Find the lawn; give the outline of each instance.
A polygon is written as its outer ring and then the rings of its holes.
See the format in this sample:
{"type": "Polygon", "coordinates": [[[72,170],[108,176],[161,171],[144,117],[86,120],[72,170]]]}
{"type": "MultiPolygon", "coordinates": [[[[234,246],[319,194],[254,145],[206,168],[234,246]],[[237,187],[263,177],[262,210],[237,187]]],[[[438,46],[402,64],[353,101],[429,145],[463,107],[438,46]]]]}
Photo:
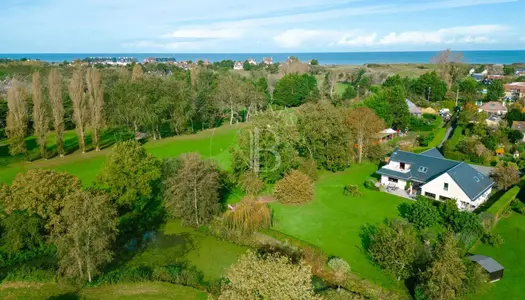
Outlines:
{"type": "Polygon", "coordinates": [[[366,224],[375,224],[381,222],[386,218],[398,216],[397,206],[407,200],[388,194],[365,189],[363,183],[369,177],[377,170],[377,166],[373,164],[363,164],[339,173],[323,173],[316,184],[315,193],[315,199],[310,203],[303,205],[290,205],[272,204],[276,221],[275,229],[315,245],[323,249],[327,254],[341,257],[348,261],[353,272],[364,278],[388,288],[404,289],[401,283],[396,282],[386,275],[369,260],[363,250],[360,235],[361,227],[366,224]],[[358,197],[348,197],[343,195],[344,185],[355,184],[359,185],[362,196],[358,197]]]}
{"type": "MultiPolygon", "coordinates": [[[[175,157],[183,153],[192,152],[197,152],[206,157],[214,158],[220,166],[226,169],[230,166],[228,147],[234,143],[237,133],[241,126],[225,126],[220,128],[203,131],[193,135],[180,136],[168,138],[156,141],[151,141],[145,144],[147,151],[160,158],[169,157],[175,157]]],[[[66,171],[78,177],[86,184],[91,183],[96,177],[103,165],[107,155],[111,152],[111,147],[98,152],[93,151],[83,154],[79,153],[78,151],[63,158],[56,157],[48,160],[38,160],[30,163],[24,162],[13,162],[0,169],[0,182],[10,183],[18,173],[34,168],[41,168],[54,169],[62,171],[66,171]]],[[[3,155],[0,160],[12,160],[16,159],[7,155],[7,145],[4,140],[4,144],[0,146],[1,150],[0,155],[3,155]]],[[[71,143],[77,139],[74,135],[69,134],[67,142],[71,143]]]]}
{"type": "Polygon", "coordinates": [[[77,291],[71,287],[60,286],[54,283],[49,283],[43,284],[37,283],[13,282],[0,285],[0,298],[3,299],[69,299],[98,299],[103,300],[108,299],[186,299],[190,300],[207,299],[207,294],[201,291],[188,287],[173,284],[158,282],[150,282],[127,284],[118,284],[93,288],[87,288],[77,291]]]}
{"type": "Polygon", "coordinates": [[[502,236],[504,240],[504,244],[497,248],[482,244],[475,248],[472,252],[476,254],[480,254],[492,257],[505,267],[503,279],[491,284],[489,289],[471,298],[476,300],[491,299],[503,299],[507,300],[516,299],[523,299],[523,284],[525,281],[525,261],[522,256],[525,252],[525,243],[522,241],[525,236],[525,217],[514,212],[510,217],[500,220],[494,231],[502,236]]]}

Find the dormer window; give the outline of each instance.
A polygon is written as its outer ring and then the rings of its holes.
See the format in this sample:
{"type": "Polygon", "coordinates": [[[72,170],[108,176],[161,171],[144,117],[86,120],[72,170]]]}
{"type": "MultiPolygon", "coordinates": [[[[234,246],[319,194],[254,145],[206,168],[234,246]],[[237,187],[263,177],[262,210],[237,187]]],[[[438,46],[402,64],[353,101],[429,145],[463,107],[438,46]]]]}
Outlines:
{"type": "Polygon", "coordinates": [[[405,163],[401,162],[400,162],[400,168],[401,170],[405,170],[405,166],[406,168],[405,163]]]}
{"type": "Polygon", "coordinates": [[[421,165],[418,169],[419,172],[423,173],[427,173],[428,169],[427,167],[422,166],[421,165]]]}
{"type": "Polygon", "coordinates": [[[480,181],[480,179],[476,176],[474,176],[474,180],[479,183],[480,181]]]}

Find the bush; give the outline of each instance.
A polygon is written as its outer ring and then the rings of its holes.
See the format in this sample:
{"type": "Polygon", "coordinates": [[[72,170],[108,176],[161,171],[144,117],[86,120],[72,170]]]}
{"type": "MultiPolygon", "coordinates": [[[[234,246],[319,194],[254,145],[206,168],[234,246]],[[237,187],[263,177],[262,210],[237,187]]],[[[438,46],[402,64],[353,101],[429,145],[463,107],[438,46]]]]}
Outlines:
{"type": "Polygon", "coordinates": [[[277,200],[284,204],[299,204],[308,202],[312,200],[314,196],[314,183],[310,177],[296,170],[291,170],[284,178],[277,182],[275,189],[275,196],[277,200]]]}
{"type": "Polygon", "coordinates": [[[429,145],[433,140],[435,136],[435,134],[436,133],[432,132],[426,135],[420,136],[417,138],[419,145],[424,147],[429,146],[429,145]]]}
{"type": "Polygon", "coordinates": [[[428,199],[424,197],[420,197],[417,201],[409,206],[403,216],[405,218],[411,223],[415,225],[419,229],[431,227],[438,223],[440,220],[438,208],[433,205],[433,200],[428,199]]]}
{"type": "Polygon", "coordinates": [[[502,243],[503,245],[504,241],[501,235],[490,232],[489,232],[487,233],[486,233],[482,236],[481,241],[486,244],[490,245],[494,247],[499,247],[502,243]]]}
{"type": "Polygon", "coordinates": [[[47,282],[54,281],[55,277],[55,270],[44,269],[38,268],[30,268],[24,266],[24,267],[10,271],[7,275],[1,282],[9,282],[9,281],[13,282],[17,281],[36,282],[47,282]]]}
{"type": "Polygon", "coordinates": [[[317,164],[315,160],[311,159],[302,159],[297,170],[308,176],[314,181],[317,179],[317,164]]]}
{"type": "Polygon", "coordinates": [[[242,190],[249,195],[256,195],[258,194],[263,190],[264,186],[264,182],[258,177],[256,173],[249,170],[241,175],[239,179],[239,184],[242,190]]]}
{"type": "Polygon", "coordinates": [[[255,232],[263,228],[269,228],[271,225],[271,211],[267,204],[266,204],[249,197],[236,204],[233,210],[229,210],[223,214],[219,221],[214,226],[216,230],[221,232],[222,235],[229,235],[250,236],[255,232]]]}
{"type": "Polygon", "coordinates": [[[347,196],[360,196],[361,194],[357,185],[348,185],[344,187],[344,195],[347,196]]]}
{"type": "Polygon", "coordinates": [[[487,212],[491,213],[496,216],[497,220],[498,219],[504,216],[506,211],[509,207],[511,202],[515,199],[520,191],[520,187],[519,186],[515,186],[509,190],[496,201],[487,211],[487,212]]]}
{"type": "Polygon", "coordinates": [[[376,185],[377,183],[377,179],[373,178],[368,178],[364,183],[365,188],[375,191],[379,191],[379,189],[376,185]]]}

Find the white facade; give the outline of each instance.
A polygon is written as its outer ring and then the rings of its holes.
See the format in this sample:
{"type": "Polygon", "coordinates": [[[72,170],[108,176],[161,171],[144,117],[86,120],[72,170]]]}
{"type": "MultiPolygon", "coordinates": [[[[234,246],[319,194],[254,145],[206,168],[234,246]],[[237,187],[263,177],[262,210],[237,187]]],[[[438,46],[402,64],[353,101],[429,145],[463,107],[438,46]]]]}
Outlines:
{"type": "Polygon", "coordinates": [[[421,195],[437,200],[443,201],[451,199],[456,200],[459,209],[464,210],[473,210],[486,201],[491,192],[491,187],[482,195],[473,201],[467,195],[452,178],[448,173],[445,173],[440,176],[425,184],[421,188],[421,195]]]}
{"type": "Polygon", "coordinates": [[[384,186],[395,186],[399,189],[403,189],[404,190],[406,186],[406,181],[399,179],[395,179],[395,178],[383,175],[381,177],[381,184],[384,186]]]}

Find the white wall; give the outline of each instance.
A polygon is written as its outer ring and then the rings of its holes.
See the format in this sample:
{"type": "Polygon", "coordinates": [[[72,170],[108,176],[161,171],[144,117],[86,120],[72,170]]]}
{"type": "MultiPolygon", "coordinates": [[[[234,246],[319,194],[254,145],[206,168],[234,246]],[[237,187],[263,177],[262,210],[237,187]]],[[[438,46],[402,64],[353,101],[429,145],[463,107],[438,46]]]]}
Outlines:
{"type": "MultiPolygon", "coordinates": [[[[389,177],[384,175],[382,175],[381,178],[381,184],[385,186],[387,186],[393,184],[393,183],[389,181],[389,177]]],[[[406,185],[406,181],[399,179],[398,178],[397,187],[400,189],[404,189],[406,185]]]]}
{"type": "MultiPolygon", "coordinates": [[[[400,162],[390,160],[387,166],[387,168],[396,169],[400,169],[400,162]]],[[[407,163],[405,163],[405,170],[409,170],[410,169],[411,165],[407,163]]]]}

